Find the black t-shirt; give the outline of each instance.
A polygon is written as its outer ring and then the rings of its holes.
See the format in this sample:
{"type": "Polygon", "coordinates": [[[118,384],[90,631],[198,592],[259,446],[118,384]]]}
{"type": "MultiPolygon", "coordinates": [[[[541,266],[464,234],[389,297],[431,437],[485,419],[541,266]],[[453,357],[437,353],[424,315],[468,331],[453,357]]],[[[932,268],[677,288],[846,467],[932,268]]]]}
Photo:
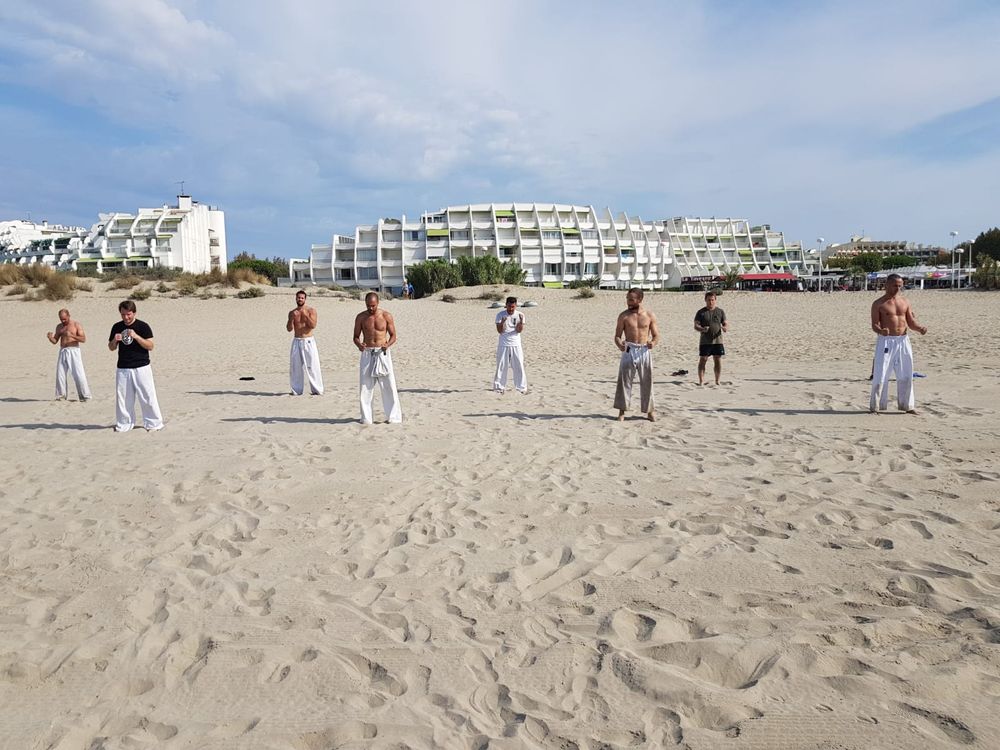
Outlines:
{"type": "MultiPolygon", "coordinates": [[[[130,339],[127,343],[124,339],[118,343],[117,351],[118,357],[117,367],[121,369],[134,369],[150,365],[149,351],[142,347],[138,343],[130,339]]],[[[153,333],[151,328],[147,323],[135,318],[130,327],[123,321],[113,324],[109,338],[109,342],[114,341],[116,334],[124,334],[125,328],[130,328],[143,339],[153,338],[153,333]]]]}
{"type": "Polygon", "coordinates": [[[702,308],[696,313],[695,320],[698,324],[709,329],[707,332],[700,332],[700,344],[722,344],[722,325],[726,323],[726,316],[724,312],[721,308],[717,307],[713,310],[709,310],[707,306],[702,308]]]}

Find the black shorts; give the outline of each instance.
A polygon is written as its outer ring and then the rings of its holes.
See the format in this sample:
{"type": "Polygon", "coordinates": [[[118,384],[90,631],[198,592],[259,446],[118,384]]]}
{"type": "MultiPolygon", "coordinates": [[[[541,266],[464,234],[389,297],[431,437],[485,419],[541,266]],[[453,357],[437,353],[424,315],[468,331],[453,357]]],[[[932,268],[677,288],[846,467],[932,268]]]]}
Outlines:
{"type": "Polygon", "coordinates": [[[725,356],[724,344],[699,344],[699,357],[720,356],[725,356]]]}

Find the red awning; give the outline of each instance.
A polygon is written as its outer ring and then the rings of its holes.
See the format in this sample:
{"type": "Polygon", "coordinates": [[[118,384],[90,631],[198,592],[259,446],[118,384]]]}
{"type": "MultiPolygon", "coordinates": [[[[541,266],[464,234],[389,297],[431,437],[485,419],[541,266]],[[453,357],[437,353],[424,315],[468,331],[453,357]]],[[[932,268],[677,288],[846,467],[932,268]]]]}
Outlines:
{"type": "Polygon", "coordinates": [[[789,281],[797,279],[793,274],[787,273],[772,273],[768,274],[744,274],[740,276],[740,280],[747,281],[780,281],[789,281]]]}

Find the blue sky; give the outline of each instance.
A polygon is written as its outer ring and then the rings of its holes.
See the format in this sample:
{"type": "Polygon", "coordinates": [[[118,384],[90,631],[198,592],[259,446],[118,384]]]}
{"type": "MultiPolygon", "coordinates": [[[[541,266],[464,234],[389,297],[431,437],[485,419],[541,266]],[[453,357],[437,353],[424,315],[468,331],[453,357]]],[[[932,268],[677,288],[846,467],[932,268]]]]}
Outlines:
{"type": "Polygon", "coordinates": [[[230,254],[245,250],[261,256],[305,256],[310,245],[383,216],[415,215],[451,204],[496,201],[582,203],[653,219],[685,215],[742,217],[783,230],[790,239],[842,241],[855,234],[944,245],[952,228],[968,239],[1000,222],[1000,57],[993,51],[1000,34],[1000,4],[975,0],[883,2],[528,2],[340,2],[300,0],[260,7],[235,0],[39,0],[0,5],[1,219],[25,217],[90,226],[100,212],[172,203],[181,179],[194,198],[226,210],[230,254]]]}

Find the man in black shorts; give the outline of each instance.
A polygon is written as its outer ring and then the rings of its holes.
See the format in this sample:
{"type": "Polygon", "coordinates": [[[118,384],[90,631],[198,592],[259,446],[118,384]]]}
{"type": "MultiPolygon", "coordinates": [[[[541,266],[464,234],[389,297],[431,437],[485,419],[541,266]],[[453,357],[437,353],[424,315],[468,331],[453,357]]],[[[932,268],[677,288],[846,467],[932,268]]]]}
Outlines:
{"type": "Polygon", "coordinates": [[[700,332],[698,372],[698,384],[703,386],[707,360],[711,356],[714,361],[714,376],[716,385],[720,384],[721,368],[721,359],[725,354],[721,333],[729,331],[725,312],[717,306],[717,298],[715,292],[710,291],[705,293],[705,306],[696,313],[694,320],[694,329],[700,332]]]}

